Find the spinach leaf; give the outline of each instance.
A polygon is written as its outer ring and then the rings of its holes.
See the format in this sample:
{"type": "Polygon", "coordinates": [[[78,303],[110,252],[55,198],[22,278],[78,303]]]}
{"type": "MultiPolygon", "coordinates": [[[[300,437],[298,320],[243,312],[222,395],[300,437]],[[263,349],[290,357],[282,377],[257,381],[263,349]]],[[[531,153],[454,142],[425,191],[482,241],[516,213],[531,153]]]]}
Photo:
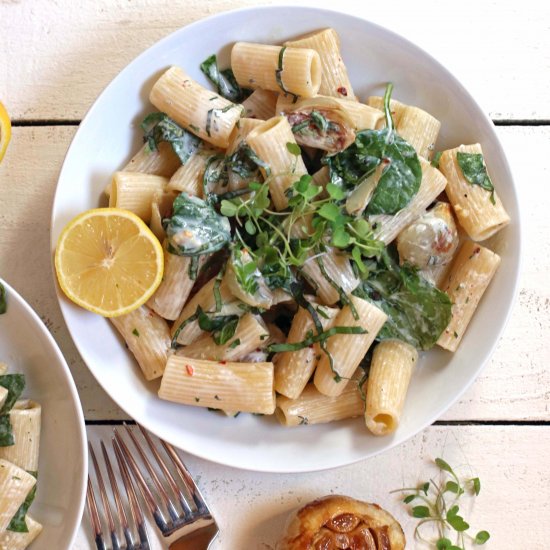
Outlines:
{"type": "Polygon", "coordinates": [[[6,293],[4,286],[0,282],[0,314],[4,314],[7,310],[7,306],[6,293]]]}
{"type": "Polygon", "coordinates": [[[221,96],[235,103],[240,103],[250,95],[250,91],[240,87],[236,80],[232,70],[228,69],[220,70],[217,61],[217,57],[214,53],[204,61],[200,66],[201,70],[214,85],[221,96]]]}
{"type": "Polygon", "coordinates": [[[366,214],[394,214],[409,204],[418,191],[422,176],[421,166],[417,154],[413,147],[389,128],[384,128],[379,130],[364,130],[357,133],[355,142],[345,150],[335,155],[327,157],[325,161],[329,166],[331,178],[331,182],[341,188],[350,190],[356,187],[375,171],[376,167],[381,163],[386,164],[366,210],[366,214]]]}
{"type": "MultiPolygon", "coordinates": [[[[29,492],[27,496],[14,516],[11,520],[7,528],[8,531],[23,533],[27,533],[28,529],[25,518],[29,508],[34,500],[36,493],[36,483],[33,488],[29,492]]],[[[34,471],[27,472],[37,478],[38,472],[34,471]]]]}
{"type": "Polygon", "coordinates": [[[473,153],[457,152],[457,160],[465,178],[470,184],[477,185],[491,193],[490,199],[493,205],[495,204],[494,193],[495,192],[494,187],[488,175],[483,155],[480,153],[473,153]]]}
{"type": "Polygon", "coordinates": [[[174,200],[172,217],[163,220],[163,224],[169,244],[169,252],[177,255],[188,256],[202,255],[219,250],[228,244],[231,238],[229,220],[225,217],[218,214],[214,208],[198,197],[191,196],[186,193],[182,193],[174,200]]]}
{"type": "Polygon", "coordinates": [[[0,386],[1,386],[8,390],[7,398],[3,406],[0,410],[0,416],[9,413],[15,403],[20,396],[25,386],[25,374],[6,374],[0,376],[0,386]]]}
{"type": "Polygon", "coordinates": [[[10,422],[10,418],[9,414],[5,414],[0,417],[0,447],[5,447],[14,445],[15,441],[13,436],[12,427],[10,422]]]}
{"type": "Polygon", "coordinates": [[[376,338],[382,340],[396,338],[406,342],[421,350],[426,350],[433,347],[451,319],[451,301],[448,295],[438,289],[420,276],[416,269],[409,265],[400,266],[386,251],[377,267],[370,272],[362,283],[353,293],[358,296],[369,300],[379,307],[388,315],[388,319],[376,338]]]}
{"type": "Polygon", "coordinates": [[[229,315],[209,316],[199,307],[197,308],[198,316],[198,323],[201,330],[211,332],[215,343],[218,345],[222,345],[228,342],[234,335],[240,318],[236,315],[229,315]]]}
{"type": "Polygon", "coordinates": [[[180,160],[184,165],[188,160],[194,154],[201,142],[200,138],[182,128],[166,114],[161,112],[157,112],[147,115],[141,124],[144,134],[144,140],[148,143],[150,150],[156,150],[159,143],[164,141],[169,143],[180,160]]]}
{"type": "Polygon", "coordinates": [[[379,130],[364,130],[357,133],[355,143],[340,153],[326,158],[325,163],[329,165],[331,182],[338,187],[350,190],[357,187],[373,173],[381,163],[384,167],[366,210],[366,214],[394,214],[409,204],[418,191],[420,186],[422,175],[421,165],[416,152],[413,147],[396,133],[391,113],[390,104],[393,85],[388,83],[384,96],[384,108],[386,127],[379,130]]]}

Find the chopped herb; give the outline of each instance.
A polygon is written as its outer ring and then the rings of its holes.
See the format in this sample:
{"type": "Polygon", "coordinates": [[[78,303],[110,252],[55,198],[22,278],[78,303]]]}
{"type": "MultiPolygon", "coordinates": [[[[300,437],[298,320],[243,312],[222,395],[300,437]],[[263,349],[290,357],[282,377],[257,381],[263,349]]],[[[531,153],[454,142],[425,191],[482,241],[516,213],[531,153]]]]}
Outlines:
{"type": "Polygon", "coordinates": [[[6,313],[7,308],[7,304],[5,287],[0,282],[0,314],[2,314],[6,313]]]}
{"type": "Polygon", "coordinates": [[[238,315],[228,315],[210,316],[202,310],[202,309],[199,305],[197,309],[198,315],[198,323],[201,330],[211,332],[214,342],[218,345],[224,345],[234,336],[239,320],[238,315]]]}
{"type": "Polygon", "coordinates": [[[233,349],[240,345],[241,344],[240,339],[236,338],[229,346],[229,349],[233,349]]]}
{"type": "Polygon", "coordinates": [[[284,55],[287,47],[283,46],[279,52],[278,61],[278,67],[275,71],[275,75],[276,81],[278,85],[285,94],[290,94],[293,98],[293,102],[296,102],[298,96],[288,91],[284,85],[282,78],[282,73],[284,69],[284,55]]]}
{"type": "Polygon", "coordinates": [[[157,112],[146,116],[141,125],[144,132],[144,139],[148,144],[149,148],[153,151],[157,150],[159,142],[168,142],[182,163],[184,165],[197,150],[201,140],[196,136],[182,128],[165,113],[157,112]]]}
{"type": "MultiPolygon", "coordinates": [[[[14,532],[24,533],[28,533],[28,529],[25,518],[29,508],[34,500],[36,492],[36,483],[26,496],[25,500],[11,520],[9,526],[8,524],[7,530],[14,532]]],[[[27,472],[37,478],[38,472],[32,471],[27,472]]]]}
{"type": "Polygon", "coordinates": [[[366,334],[368,331],[361,327],[340,326],[336,326],[320,333],[314,335],[312,331],[309,331],[305,339],[299,342],[293,343],[272,344],[267,348],[269,352],[274,352],[295,351],[306,348],[315,343],[325,341],[332,336],[338,334],[366,334]]]}
{"type": "Polygon", "coordinates": [[[458,151],[457,154],[457,160],[465,178],[470,184],[477,185],[491,193],[490,198],[493,205],[495,204],[494,192],[495,193],[494,187],[489,177],[482,153],[467,153],[458,151]]]}
{"type": "Polygon", "coordinates": [[[191,256],[191,260],[188,267],[188,275],[190,280],[194,281],[197,277],[200,264],[200,256],[191,256]]]}
{"type": "Polygon", "coordinates": [[[309,422],[307,417],[299,415],[298,414],[298,419],[299,417],[300,421],[299,425],[308,425],[309,422]]]}
{"type": "Polygon", "coordinates": [[[459,336],[457,332],[455,330],[453,333],[455,339],[458,339],[459,336]]]}
{"type": "Polygon", "coordinates": [[[196,400],[194,401],[198,403],[199,401],[200,403],[200,398],[198,397],[193,398],[196,400]]]}
{"type": "Polygon", "coordinates": [[[141,336],[140,335],[140,334],[137,328],[135,328],[132,330],[132,334],[136,336],[137,337],[141,336]]]}
{"type": "Polygon", "coordinates": [[[198,126],[191,124],[189,124],[189,128],[195,132],[196,133],[200,133],[200,128],[198,126]]]}
{"type": "MultiPolygon", "coordinates": [[[[250,94],[249,90],[242,89],[237,82],[232,70],[228,69],[220,70],[217,61],[217,57],[214,53],[204,61],[200,66],[201,70],[214,85],[221,96],[235,103],[240,103],[250,94]]],[[[211,100],[218,99],[215,95],[211,100]]]]}

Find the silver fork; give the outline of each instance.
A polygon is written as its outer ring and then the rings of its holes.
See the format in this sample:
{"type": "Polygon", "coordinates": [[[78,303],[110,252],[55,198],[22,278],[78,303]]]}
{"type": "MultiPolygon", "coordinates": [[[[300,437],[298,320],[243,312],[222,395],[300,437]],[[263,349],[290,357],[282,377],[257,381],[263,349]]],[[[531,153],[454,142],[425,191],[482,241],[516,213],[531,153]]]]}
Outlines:
{"type": "MultiPolygon", "coordinates": [[[[165,547],[171,550],[207,550],[218,534],[218,527],[190,473],[173,447],[159,438],[168,462],[145,429],[138,425],[142,435],[164,479],[163,483],[139,440],[128,426],[124,425],[125,431],[139,457],[135,458],[120,432],[115,427],[112,443],[122,483],[126,493],[126,503],[122,499],[113,467],[104,442],[100,443],[113,497],[110,501],[97,458],[90,443],[89,447],[102,504],[103,513],[107,524],[112,550],[150,550],[150,544],[143,515],[135,489],[134,482],[139,487],[143,500],[162,536],[165,547]],[[111,500],[114,502],[119,521],[115,521],[111,500]],[[131,525],[125,510],[126,505],[130,509],[131,525]],[[151,481],[146,480],[145,470],[151,481]]],[[[103,533],[101,518],[90,477],[88,477],[87,501],[97,550],[108,550],[103,533]]]]}

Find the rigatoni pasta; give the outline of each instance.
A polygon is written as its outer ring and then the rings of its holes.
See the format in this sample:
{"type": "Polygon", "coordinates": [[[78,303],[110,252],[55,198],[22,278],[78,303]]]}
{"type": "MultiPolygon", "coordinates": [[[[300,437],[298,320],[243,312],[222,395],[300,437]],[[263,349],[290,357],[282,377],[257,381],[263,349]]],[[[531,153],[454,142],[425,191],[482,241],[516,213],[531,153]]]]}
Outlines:
{"type": "Polygon", "coordinates": [[[375,347],[370,368],[366,392],[366,399],[365,420],[367,428],[375,435],[386,435],[393,432],[397,429],[401,415],[410,380],[418,359],[418,352],[413,346],[398,340],[385,340],[375,347]]]}
{"type": "Polygon", "coordinates": [[[152,104],[172,118],[178,123],[205,141],[219,147],[227,147],[231,133],[242,114],[242,108],[211,91],[201,86],[187,75],[181,68],[173,66],[162,75],[152,88],[149,98],[152,104]]]}
{"type": "Polygon", "coordinates": [[[481,144],[472,145],[462,145],[454,149],[444,151],[439,161],[440,169],[447,179],[448,183],[446,190],[448,196],[460,223],[471,238],[476,241],[482,241],[489,238],[509,223],[510,219],[484,168],[484,162],[481,144]],[[481,182],[474,184],[468,180],[460,165],[460,155],[465,155],[478,163],[476,174],[482,178],[481,182]]]}
{"type": "Polygon", "coordinates": [[[159,397],[171,401],[205,407],[215,408],[233,411],[250,412],[261,414],[273,414],[275,407],[275,394],[273,390],[273,364],[269,362],[261,363],[249,363],[209,361],[174,355],[169,358],[159,391],[159,397]]]}
{"type": "Polygon", "coordinates": [[[450,351],[456,351],[465,333],[469,323],[484,293],[492,279],[501,262],[500,256],[488,249],[472,241],[467,241],[462,246],[444,282],[443,289],[449,296],[453,303],[451,320],[438,341],[438,345],[450,351]]]}
{"type": "Polygon", "coordinates": [[[236,42],[231,51],[231,65],[237,81],[241,86],[255,89],[260,88],[280,93],[289,93],[297,96],[312,97],[318,93],[321,84],[322,72],[321,61],[317,52],[311,49],[293,48],[243,42],[236,42]]]}

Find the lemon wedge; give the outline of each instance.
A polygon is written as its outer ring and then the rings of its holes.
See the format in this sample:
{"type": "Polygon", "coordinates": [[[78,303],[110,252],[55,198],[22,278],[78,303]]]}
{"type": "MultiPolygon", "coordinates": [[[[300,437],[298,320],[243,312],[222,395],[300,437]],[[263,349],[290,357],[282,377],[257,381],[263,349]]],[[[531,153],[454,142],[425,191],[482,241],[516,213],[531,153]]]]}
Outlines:
{"type": "Polygon", "coordinates": [[[59,238],[55,254],[55,266],[58,280],[61,288],[68,298],[83,308],[107,317],[114,317],[129,313],[144,304],[161,283],[164,265],[162,247],[153,233],[138,216],[129,211],[116,208],[100,208],[87,211],[74,218],[64,229],[59,238]]]}
{"type": "Polygon", "coordinates": [[[0,101],[0,163],[5,155],[6,150],[11,138],[11,122],[7,112],[3,104],[0,101]]]}

